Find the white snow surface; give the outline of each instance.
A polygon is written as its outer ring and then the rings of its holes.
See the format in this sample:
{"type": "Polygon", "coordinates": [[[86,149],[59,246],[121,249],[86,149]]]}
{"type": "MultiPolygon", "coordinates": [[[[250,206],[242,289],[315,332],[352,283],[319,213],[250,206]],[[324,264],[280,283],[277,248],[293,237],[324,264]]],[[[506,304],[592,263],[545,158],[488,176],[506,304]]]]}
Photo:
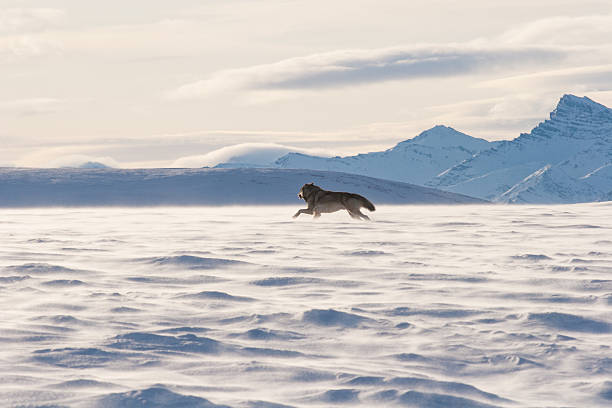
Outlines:
{"type": "Polygon", "coordinates": [[[352,221],[346,213],[325,214],[318,221],[309,217],[289,218],[299,206],[4,209],[0,210],[0,399],[2,407],[333,407],[608,407],[612,401],[612,238],[611,203],[556,206],[467,205],[463,206],[379,206],[372,222],[352,221]]]}
{"type": "Polygon", "coordinates": [[[235,169],[62,169],[36,169],[0,168],[0,207],[98,206],[118,205],[125,206],[175,205],[241,205],[300,204],[297,194],[303,184],[313,182],[326,190],[345,191],[364,195],[374,203],[393,203],[398,204],[417,203],[440,204],[457,204],[483,202],[483,200],[425,187],[345,173],[308,170],[239,168],[235,169]]]}

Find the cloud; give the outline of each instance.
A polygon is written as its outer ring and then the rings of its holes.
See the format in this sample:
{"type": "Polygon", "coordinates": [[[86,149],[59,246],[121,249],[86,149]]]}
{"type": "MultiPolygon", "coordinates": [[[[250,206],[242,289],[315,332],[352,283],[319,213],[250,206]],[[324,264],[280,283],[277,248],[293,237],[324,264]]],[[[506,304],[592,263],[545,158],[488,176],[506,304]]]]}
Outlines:
{"type": "Polygon", "coordinates": [[[11,63],[24,58],[35,57],[59,53],[62,49],[60,42],[52,36],[48,36],[48,29],[57,27],[64,19],[66,13],[62,10],[51,8],[9,8],[0,10],[0,63],[11,63]]]}
{"type": "Polygon", "coordinates": [[[40,57],[60,54],[64,47],[56,40],[35,35],[23,35],[4,38],[0,35],[0,63],[9,63],[21,60],[27,58],[40,57]]]}
{"type": "Polygon", "coordinates": [[[110,157],[97,157],[85,155],[70,155],[59,157],[51,161],[43,167],[54,168],[59,168],[63,167],[74,168],[103,168],[107,167],[118,168],[122,167],[117,161],[110,157]]]}
{"type": "Polygon", "coordinates": [[[505,43],[522,44],[552,44],[575,45],[609,45],[609,40],[612,36],[612,15],[592,15],[575,17],[561,16],[536,20],[516,28],[509,30],[501,36],[500,40],[505,43]]]}
{"type": "Polygon", "coordinates": [[[561,94],[555,93],[546,97],[516,90],[515,92],[500,96],[489,98],[466,100],[455,103],[430,106],[424,109],[423,116],[435,118],[436,122],[448,124],[457,129],[461,129],[472,136],[484,138],[489,140],[514,139],[519,133],[528,131],[547,117],[548,113],[553,109],[561,94]]]}
{"type": "Polygon", "coordinates": [[[57,25],[64,18],[65,14],[62,10],[50,8],[11,8],[7,9],[0,9],[0,34],[5,33],[14,33],[38,31],[50,27],[57,25]]]}
{"type": "Polygon", "coordinates": [[[609,91],[612,90],[612,65],[599,65],[595,66],[587,66],[546,71],[539,72],[531,74],[515,76],[482,82],[481,86],[511,89],[523,89],[527,90],[539,87],[553,90],[559,93],[561,89],[565,93],[576,93],[609,91]]]}
{"type": "Polygon", "coordinates": [[[0,101],[0,112],[7,112],[25,116],[47,114],[54,113],[63,110],[65,107],[65,101],[57,98],[47,98],[42,97],[38,98],[31,98],[8,101],[0,101]]]}
{"type": "Polygon", "coordinates": [[[321,152],[317,152],[312,149],[306,149],[293,147],[271,143],[244,143],[235,145],[223,147],[203,155],[199,155],[183,157],[175,160],[171,167],[186,168],[212,167],[222,163],[245,164],[263,166],[271,164],[277,159],[291,152],[295,152],[317,154],[325,154],[321,152]]]}
{"type": "Polygon", "coordinates": [[[331,88],[396,80],[462,75],[485,71],[489,72],[557,62],[565,58],[565,51],[557,47],[511,46],[483,46],[459,44],[458,45],[399,47],[368,50],[343,50],[283,60],[275,63],[217,72],[207,79],[183,85],[167,94],[172,99],[186,99],[203,97],[230,90],[301,90],[331,88]]]}

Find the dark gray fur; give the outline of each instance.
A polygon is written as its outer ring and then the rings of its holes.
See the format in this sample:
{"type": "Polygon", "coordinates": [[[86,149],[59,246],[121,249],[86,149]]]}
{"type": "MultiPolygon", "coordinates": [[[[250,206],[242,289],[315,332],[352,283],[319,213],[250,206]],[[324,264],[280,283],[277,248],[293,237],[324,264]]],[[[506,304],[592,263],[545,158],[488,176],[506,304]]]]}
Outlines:
{"type": "Polygon", "coordinates": [[[360,211],[362,207],[375,212],[375,206],[367,199],[359,194],[344,192],[338,192],[325,190],[313,183],[309,183],[302,186],[297,196],[306,201],[308,208],[299,210],[292,218],[298,217],[301,213],[310,214],[317,218],[323,213],[329,213],[345,209],[351,217],[357,219],[369,220],[371,219],[360,211]]]}

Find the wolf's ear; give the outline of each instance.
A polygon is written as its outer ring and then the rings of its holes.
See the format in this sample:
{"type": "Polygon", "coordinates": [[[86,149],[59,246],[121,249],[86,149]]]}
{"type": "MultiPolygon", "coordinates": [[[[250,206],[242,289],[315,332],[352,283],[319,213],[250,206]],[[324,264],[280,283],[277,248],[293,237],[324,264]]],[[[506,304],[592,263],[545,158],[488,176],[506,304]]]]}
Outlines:
{"type": "Polygon", "coordinates": [[[309,185],[314,185],[314,182],[310,182],[312,183],[309,183],[309,185]]]}

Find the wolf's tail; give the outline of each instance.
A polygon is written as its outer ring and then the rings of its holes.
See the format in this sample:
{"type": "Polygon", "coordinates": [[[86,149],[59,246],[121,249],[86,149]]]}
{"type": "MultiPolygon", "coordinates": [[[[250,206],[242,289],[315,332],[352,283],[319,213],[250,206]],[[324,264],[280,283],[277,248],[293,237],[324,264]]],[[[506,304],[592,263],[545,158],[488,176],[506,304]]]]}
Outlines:
{"type": "Polygon", "coordinates": [[[370,211],[375,211],[375,207],[369,200],[362,196],[356,194],[356,196],[358,196],[362,203],[362,206],[369,210],[370,211]]]}

